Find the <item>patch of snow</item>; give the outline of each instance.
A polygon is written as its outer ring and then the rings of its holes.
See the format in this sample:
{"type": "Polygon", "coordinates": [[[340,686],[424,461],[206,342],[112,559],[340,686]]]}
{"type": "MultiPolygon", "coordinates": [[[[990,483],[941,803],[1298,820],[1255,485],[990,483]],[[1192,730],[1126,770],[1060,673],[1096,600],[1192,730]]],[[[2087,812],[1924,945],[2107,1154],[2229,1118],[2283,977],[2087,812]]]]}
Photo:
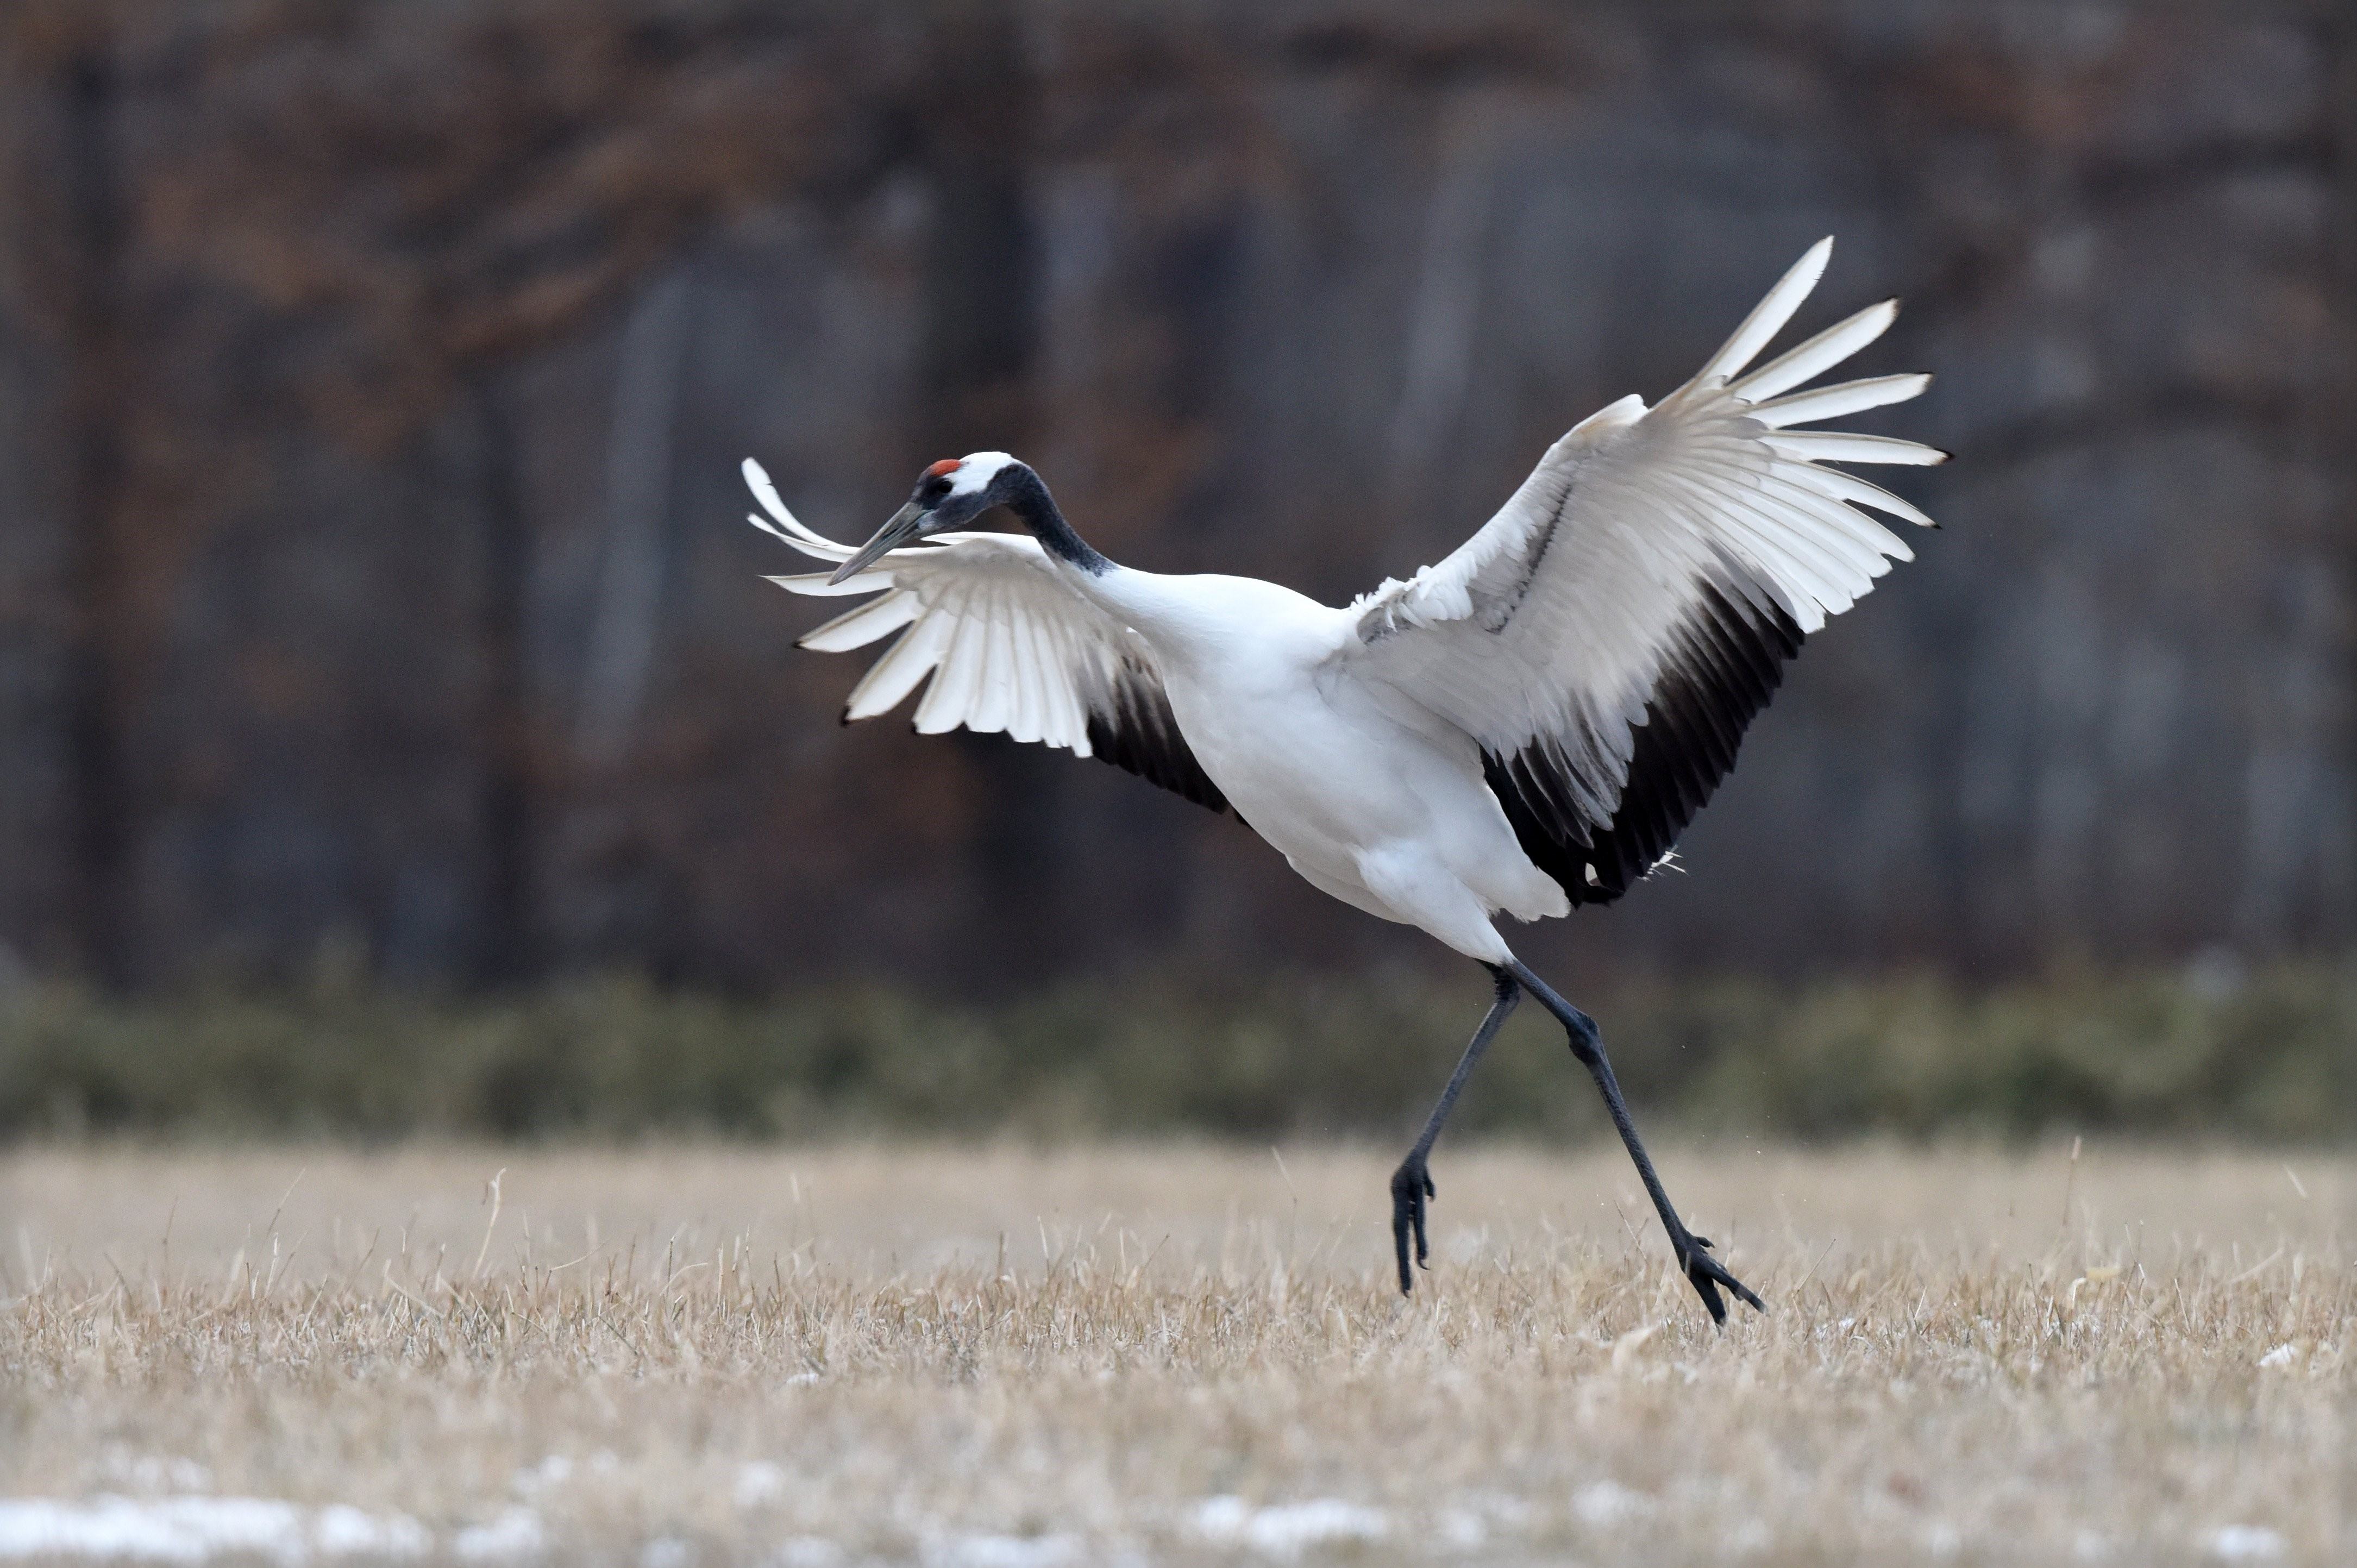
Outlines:
{"type": "Polygon", "coordinates": [[[665,1536],[650,1540],[641,1551],[640,1558],[640,1568],[689,1568],[695,1559],[695,1552],[692,1543],[679,1537],[665,1536]]]}
{"type": "Polygon", "coordinates": [[[781,1568],[837,1568],[845,1559],[846,1553],[837,1542],[820,1537],[802,1536],[789,1539],[781,1544],[773,1561],[781,1568]]]}
{"type": "Polygon", "coordinates": [[[1480,1552],[1498,1531],[1517,1532],[1527,1527],[1534,1511],[1528,1502],[1507,1494],[1479,1491],[1464,1494],[1435,1518],[1434,1528],[1443,1547],[1464,1552],[1480,1552]]]}
{"type": "Polygon", "coordinates": [[[2286,1540],[2277,1530],[2261,1526],[2233,1524],[2221,1527],[2210,1533],[2205,1544],[2210,1554],[2226,1561],[2267,1561],[2281,1557],[2287,1549],[2286,1540]]]}
{"type": "Polygon", "coordinates": [[[1652,1498],[1609,1479],[1584,1486],[1572,1498],[1572,1509],[1582,1522],[1593,1528],[1609,1528],[1650,1514],[1654,1507],[1652,1498]]]}
{"type": "Polygon", "coordinates": [[[1938,1520],[1926,1529],[1923,1538],[1924,1549],[1932,1555],[1943,1560],[1956,1556],[1962,1550],[1964,1541],[1962,1533],[1953,1524],[1938,1520]]]}
{"type": "Polygon", "coordinates": [[[400,1514],[378,1516],[341,1504],[315,1512],[275,1499],[195,1496],[136,1498],[108,1495],[82,1501],[24,1498],[0,1500],[0,1560],[83,1558],[121,1562],[199,1563],[228,1556],[258,1557],[293,1565],[317,1557],[394,1559],[422,1557],[432,1545],[428,1532],[416,1521],[400,1514]]]}
{"type": "Polygon", "coordinates": [[[734,1501],[739,1509],[754,1508],[773,1500],[784,1493],[787,1477],[781,1467],[769,1461],[753,1461],[744,1465],[738,1471],[734,1488],[734,1501]]]}
{"type": "Polygon", "coordinates": [[[361,1558],[413,1558],[425,1555],[431,1548],[431,1535],[420,1522],[403,1514],[372,1515],[350,1505],[336,1504],[319,1510],[312,1535],[320,1553],[330,1557],[361,1558]]]}
{"type": "Polygon", "coordinates": [[[2264,1369],[2287,1367],[2293,1363],[2297,1353],[2294,1344],[2286,1343],[2272,1349],[2259,1359],[2258,1365],[2264,1369]]]}
{"type": "Polygon", "coordinates": [[[453,1540],[452,1553],[464,1562],[506,1562],[539,1556],[546,1548],[546,1535],[539,1515],[529,1508],[509,1508],[492,1521],[461,1530],[453,1540]]]}
{"type": "Polygon", "coordinates": [[[1239,1541],[1254,1510],[1240,1497],[1229,1494],[1207,1498],[1195,1509],[1192,1521],[1197,1533],[1221,1542],[1239,1541]]]}
{"type": "Polygon", "coordinates": [[[210,1556],[240,1552],[285,1561],[299,1559],[305,1547],[300,1510],[288,1503],[250,1498],[173,1498],[143,1500],[105,1495],[85,1503],[30,1498],[0,1503],[0,1557],[70,1556],[195,1563],[210,1556]]]}
{"type": "Polygon", "coordinates": [[[1313,1546],[1340,1541],[1371,1541],[1383,1538],[1390,1530],[1389,1517],[1380,1510],[1332,1498],[1254,1508],[1237,1496],[1228,1495],[1208,1498],[1195,1509],[1192,1522],[1197,1532],[1213,1544],[1244,1547],[1271,1557],[1296,1558],[1313,1546]]]}
{"type": "Polygon", "coordinates": [[[928,1568],[1059,1568],[1083,1561],[1082,1544],[1077,1537],[1063,1535],[1028,1537],[1003,1535],[972,1535],[932,1540],[926,1542],[921,1556],[928,1568]]]}

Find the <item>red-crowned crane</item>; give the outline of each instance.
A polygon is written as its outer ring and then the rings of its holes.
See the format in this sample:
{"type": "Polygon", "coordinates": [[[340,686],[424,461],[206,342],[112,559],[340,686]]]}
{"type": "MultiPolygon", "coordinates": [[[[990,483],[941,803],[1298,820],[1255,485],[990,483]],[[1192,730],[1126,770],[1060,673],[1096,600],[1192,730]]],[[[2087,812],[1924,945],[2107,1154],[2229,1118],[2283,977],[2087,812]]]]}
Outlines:
{"type": "Polygon", "coordinates": [[[1410,1254],[1426,1267],[1427,1155],[1469,1074],[1525,989],[1556,1017],[1598,1087],[1692,1285],[1723,1325],[1722,1287],[1757,1309],[1761,1303],[1679,1219],[1639,1138],[1594,1023],[1517,960],[1494,923],[1501,912],[1525,922],[1615,900],[1658,865],[1734,762],[1740,737],[1806,637],[1855,602],[1909,547],[1866,511],[1930,526],[1914,505],[1828,464],[1935,464],[1947,454],[1904,439],[1796,428],[1918,396],[1929,377],[1893,374],[1797,391],[1878,338],[1896,317],[1895,300],[1863,310],[1756,369],[1748,369],[1816,285],[1831,253],[1830,238],[1809,250],[1694,378],[1651,409],[1632,394],[1573,426],[1485,527],[1439,563],[1337,608],[1251,577],[1157,575],[1114,564],[1078,537],[1032,468],[1000,451],[933,463],[901,509],[863,546],[838,544],[796,521],[758,464],[744,471],[767,516],[751,520],[833,570],[772,579],[800,595],[876,596],[800,639],[804,648],[845,651],[900,633],[850,693],[845,722],[883,714],[932,677],[913,717],[921,734],[963,727],[1092,755],[1248,824],[1315,887],[1373,916],[1415,926],[1489,969],[1495,997],[1391,1186],[1399,1285],[1413,1290],[1410,1254]],[[1003,505],[1029,536],[961,529],[1003,505]]]}

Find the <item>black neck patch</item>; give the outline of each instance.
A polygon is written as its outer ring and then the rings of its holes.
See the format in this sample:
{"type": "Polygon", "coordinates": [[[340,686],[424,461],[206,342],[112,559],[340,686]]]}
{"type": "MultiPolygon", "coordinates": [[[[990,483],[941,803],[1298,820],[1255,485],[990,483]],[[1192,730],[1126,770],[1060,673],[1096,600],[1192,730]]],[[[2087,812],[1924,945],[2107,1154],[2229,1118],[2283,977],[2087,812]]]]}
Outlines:
{"type": "Polygon", "coordinates": [[[1084,542],[1064,518],[1043,482],[1028,465],[1011,465],[1003,502],[1030,531],[1049,553],[1092,575],[1103,575],[1114,564],[1084,542]]]}

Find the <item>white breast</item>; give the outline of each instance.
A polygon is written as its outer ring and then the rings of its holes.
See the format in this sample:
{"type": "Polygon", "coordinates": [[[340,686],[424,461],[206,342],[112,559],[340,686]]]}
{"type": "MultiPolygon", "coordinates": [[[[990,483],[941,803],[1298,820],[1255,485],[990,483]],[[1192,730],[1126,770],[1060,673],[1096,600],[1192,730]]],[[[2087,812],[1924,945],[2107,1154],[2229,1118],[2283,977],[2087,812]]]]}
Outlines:
{"type": "Polygon", "coordinates": [[[1349,615],[1273,585],[1246,579],[1163,577],[1115,570],[1097,588],[1153,645],[1163,668],[1172,709],[1197,759],[1242,817],[1315,886],[1363,909],[1423,928],[1477,958],[1495,959],[1503,950],[1487,918],[1500,908],[1526,919],[1566,912],[1561,890],[1529,861],[1481,777],[1478,749],[1463,734],[1396,712],[1397,703],[1353,681],[1332,680],[1330,653],[1352,631],[1349,615]]]}

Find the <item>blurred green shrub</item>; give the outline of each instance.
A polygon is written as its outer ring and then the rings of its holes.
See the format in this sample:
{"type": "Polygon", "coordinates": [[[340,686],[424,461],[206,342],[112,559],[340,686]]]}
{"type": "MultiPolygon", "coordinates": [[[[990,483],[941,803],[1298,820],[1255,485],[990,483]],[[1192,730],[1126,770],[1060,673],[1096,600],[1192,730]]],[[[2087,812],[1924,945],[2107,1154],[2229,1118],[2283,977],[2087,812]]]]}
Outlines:
{"type": "MultiPolygon", "coordinates": [[[[1136,1133],[1400,1135],[1421,1119],[1486,999],[1485,986],[1419,977],[1303,977],[1213,991],[1168,975],[1077,984],[1002,1007],[954,1006],[854,987],[757,1003],[665,993],[638,982],[605,979],[499,1000],[448,1000],[332,983],[304,993],[109,1003],[61,987],[0,994],[0,1139],[157,1134],[402,1137],[824,1136],[888,1132],[1050,1137],[1136,1133]]],[[[1630,986],[1588,997],[1631,1099],[1649,1125],[1818,1140],[1863,1133],[2030,1136],[2055,1130],[2334,1141],[2357,1127],[2357,974],[2319,966],[2270,970],[2221,987],[2169,976],[2056,980],[1972,993],[1921,977],[1780,988],[1754,983],[1630,986]]],[[[1462,1103],[1458,1130],[1579,1138],[1603,1130],[1594,1094],[1541,1009],[1525,1003],[1462,1103]]]]}

